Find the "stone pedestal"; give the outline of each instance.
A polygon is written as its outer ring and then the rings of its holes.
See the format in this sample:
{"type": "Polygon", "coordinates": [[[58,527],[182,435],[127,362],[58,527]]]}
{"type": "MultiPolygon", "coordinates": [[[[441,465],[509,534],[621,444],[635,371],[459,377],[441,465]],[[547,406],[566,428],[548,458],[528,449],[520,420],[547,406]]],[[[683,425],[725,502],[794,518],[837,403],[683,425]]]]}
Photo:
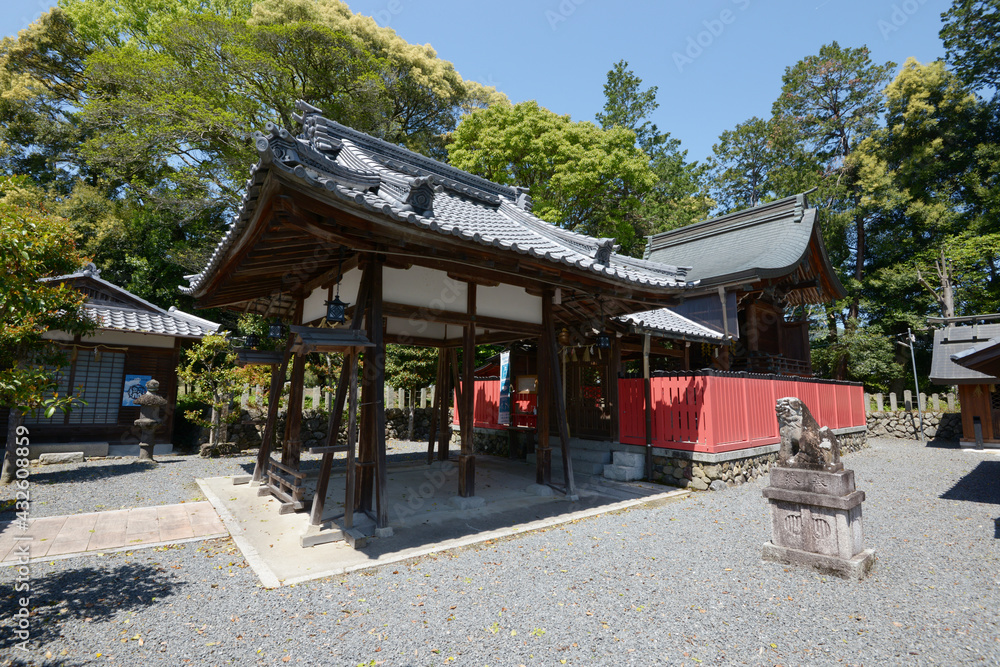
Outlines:
{"type": "Polygon", "coordinates": [[[874,550],[864,548],[862,521],[862,506],[865,496],[864,492],[856,490],[853,471],[844,469],[839,463],[824,469],[813,469],[775,466],[770,471],[770,485],[762,491],[769,503],[772,521],[772,540],[764,545],[762,557],[766,560],[811,567],[821,572],[856,580],[868,574],[874,563],[874,550]]]}

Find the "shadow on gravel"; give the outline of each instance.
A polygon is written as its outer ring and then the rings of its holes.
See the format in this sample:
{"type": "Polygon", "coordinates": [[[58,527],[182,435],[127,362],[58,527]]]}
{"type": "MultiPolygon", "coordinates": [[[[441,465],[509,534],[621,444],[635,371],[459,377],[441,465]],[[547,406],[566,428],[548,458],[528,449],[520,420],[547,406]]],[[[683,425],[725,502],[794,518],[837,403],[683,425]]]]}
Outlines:
{"type": "Polygon", "coordinates": [[[940,496],[942,499],[973,502],[1000,505],[1000,461],[982,461],[975,468],[962,478],[950,489],[940,496]]]}
{"type": "Polygon", "coordinates": [[[925,446],[929,448],[955,449],[959,449],[960,447],[959,441],[955,440],[932,439],[926,442],[925,446]]]}
{"type": "Polygon", "coordinates": [[[18,598],[30,594],[30,644],[42,646],[60,636],[62,623],[67,620],[97,623],[104,622],[123,612],[148,607],[172,594],[179,582],[162,567],[131,563],[109,569],[90,567],[55,572],[42,576],[30,575],[30,591],[14,592],[13,583],[0,587],[0,649],[11,649],[18,640],[9,626],[20,608],[18,598]]]}
{"type": "Polygon", "coordinates": [[[45,472],[39,472],[31,471],[30,482],[37,484],[47,484],[86,481],[98,481],[133,474],[139,474],[154,470],[159,465],[167,465],[178,461],[173,461],[154,464],[134,462],[124,463],[105,463],[97,465],[88,465],[66,470],[56,470],[45,472]]]}

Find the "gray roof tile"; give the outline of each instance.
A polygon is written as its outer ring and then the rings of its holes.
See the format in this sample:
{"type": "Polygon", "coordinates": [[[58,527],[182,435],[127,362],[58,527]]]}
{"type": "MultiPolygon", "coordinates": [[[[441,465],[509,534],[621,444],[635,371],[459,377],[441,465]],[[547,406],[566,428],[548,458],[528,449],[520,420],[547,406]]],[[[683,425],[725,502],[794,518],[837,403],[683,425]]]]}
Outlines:
{"type": "Polygon", "coordinates": [[[662,263],[639,260],[612,253],[607,266],[595,260],[603,241],[556,227],[530,214],[530,201],[520,189],[497,184],[320,117],[315,108],[299,102],[303,131],[297,138],[269,124],[268,134],[257,133],[255,142],[261,161],[253,167],[242,205],[230,229],[201,273],[189,277],[190,285],[181,291],[196,294],[220,265],[245,228],[253,212],[264,174],[269,169],[279,169],[348,203],[413,226],[454,236],[475,244],[491,246],[596,273],[626,283],[665,288],[683,288],[688,284],[684,269],[662,263]],[[429,185],[433,186],[430,207],[422,207],[416,191],[429,185]]]}
{"type": "Polygon", "coordinates": [[[157,312],[88,302],[83,305],[88,315],[96,321],[100,329],[154,334],[190,338],[199,338],[217,330],[218,325],[180,311],[157,312]]]}
{"type": "Polygon", "coordinates": [[[687,338],[707,342],[721,342],[724,338],[723,333],[699,324],[676,313],[667,308],[658,309],[622,316],[619,320],[636,328],[654,333],[660,333],[669,338],[687,338]]]}
{"type": "Polygon", "coordinates": [[[979,324],[968,326],[950,326],[935,330],[930,377],[931,381],[937,384],[988,384],[996,382],[997,378],[965,367],[956,362],[995,344],[995,339],[1000,338],[1000,324],[979,324]]]}

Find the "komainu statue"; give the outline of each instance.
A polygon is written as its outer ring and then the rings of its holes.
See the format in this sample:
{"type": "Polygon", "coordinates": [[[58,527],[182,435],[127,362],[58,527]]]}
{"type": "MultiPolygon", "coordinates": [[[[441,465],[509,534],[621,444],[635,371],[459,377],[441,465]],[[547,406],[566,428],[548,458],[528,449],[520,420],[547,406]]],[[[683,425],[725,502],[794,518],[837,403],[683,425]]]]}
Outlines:
{"type": "Polygon", "coordinates": [[[836,435],[827,427],[820,427],[806,405],[798,398],[788,397],[777,400],[776,407],[781,442],[779,453],[779,464],[786,467],[827,470],[833,470],[840,467],[840,447],[836,435]]]}

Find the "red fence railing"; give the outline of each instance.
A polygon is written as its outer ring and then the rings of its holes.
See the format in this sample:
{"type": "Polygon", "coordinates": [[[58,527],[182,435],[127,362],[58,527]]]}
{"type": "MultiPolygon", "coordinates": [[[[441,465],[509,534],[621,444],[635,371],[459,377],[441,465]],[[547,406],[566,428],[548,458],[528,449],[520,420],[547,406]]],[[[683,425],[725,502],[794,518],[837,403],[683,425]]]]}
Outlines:
{"type": "MultiPolygon", "coordinates": [[[[507,428],[507,426],[499,424],[499,407],[500,383],[498,379],[491,378],[475,380],[474,417],[474,427],[479,428],[496,429],[507,428]]],[[[537,403],[537,397],[533,394],[513,394],[511,404],[512,413],[511,417],[512,425],[518,427],[535,427],[536,423],[535,411],[537,403]]],[[[460,423],[457,409],[453,408],[453,422],[457,427],[460,423]]]]}
{"type": "MultiPolygon", "coordinates": [[[[652,444],[658,447],[713,453],[718,453],[779,443],[775,406],[778,397],[797,397],[807,405],[819,424],[834,429],[866,426],[862,385],[824,380],[738,373],[700,372],[668,375],[651,378],[652,405],[652,444]]],[[[623,444],[645,445],[645,405],[643,379],[619,379],[619,439],[623,444]]],[[[474,427],[496,429],[507,428],[499,423],[499,379],[475,380],[474,427]]],[[[513,426],[532,427],[536,425],[536,396],[532,394],[514,394],[512,402],[513,426]]],[[[456,410],[452,415],[456,426],[459,422],[456,410]]]]}
{"type": "MultiPolygon", "coordinates": [[[[709,372],[688,374],[672,374],[651,379],[653,413],[652,426],[652,445],[660,447],[715,453],[779,443],[775,406],[778,397],[796,397],[803,401],[820,425],[836,429],[866,425],[862,384],[771,376],[709,372]]],[[[644,387],[641,379],[619,379],[619,432],[621,443],[644,445],[646,440],[644,387]]]]}

